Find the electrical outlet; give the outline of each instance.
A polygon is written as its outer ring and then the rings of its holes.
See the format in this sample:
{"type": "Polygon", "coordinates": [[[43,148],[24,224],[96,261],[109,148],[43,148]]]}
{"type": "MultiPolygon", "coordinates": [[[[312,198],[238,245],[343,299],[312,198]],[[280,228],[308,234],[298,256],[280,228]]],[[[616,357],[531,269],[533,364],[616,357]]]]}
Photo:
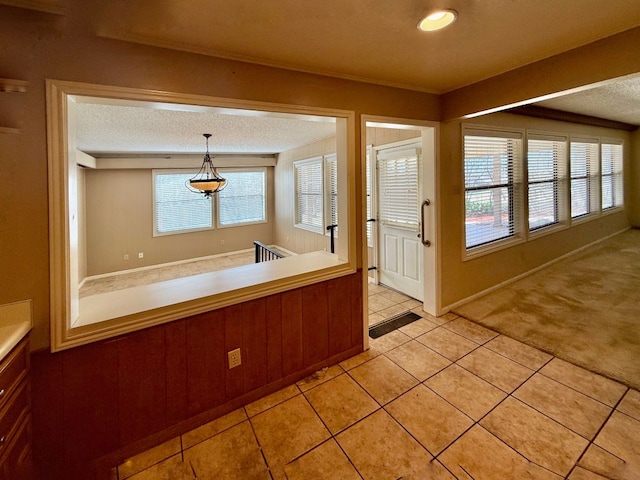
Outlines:
{"type": "Polygon", "coordinates": [[[238,348],[228,352],[228,357],[229,369],[236,367],[241,365],[241,353],[240,348],[238,348]]]}
{"type": "Polygon", "coordinates": [[[225,244],[225,240],[220,240],[220,244],[221,246],[225,244]]]}
{"type": "Polygon", "coordinates": [[[128,254],[124,254],[124,261],[128,261],[129,260],[129,256],[128,254]]]}
{"type": "Polygon", "coordinates": [[[143,252],[139,252],[138,254],[138,258],[141,259],[144,257],[144,253],[143,252]]]}

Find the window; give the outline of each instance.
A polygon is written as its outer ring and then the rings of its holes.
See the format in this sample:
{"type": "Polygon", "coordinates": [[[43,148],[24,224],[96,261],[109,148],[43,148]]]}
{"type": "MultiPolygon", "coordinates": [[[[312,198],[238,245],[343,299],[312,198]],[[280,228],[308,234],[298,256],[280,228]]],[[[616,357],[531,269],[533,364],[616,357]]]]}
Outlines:
{"type": "Polygon", "coordinates": [[[227,186],[217,194],[218,208],[218,224],[222,227],[262,222],[266,222],[266,169],[256,170],[225,170],[223,175],[228,181],[227,186]]]}
{"type": "MultiPolygon", "coordinates": [[[[337,166],[337,159],[335,154],[333,154],[325,157],[327,198],[328,198],[327,211],[326,225],[338,225],[338,189],[337,166]]],[[[334,236],[337,236],[337,226],[334,231],[334,236]]]]}
{"type": "Polygon", "coordinates": [[[466,248],[470,249],[513,238],[519,235],[520,231],[521,190],[522,132],[471,130],[464,131],[465,234],[466,248]]]}
{"type": "Polygon", "coordinates": [[[380,202],[380,223],[409,228],[417,229],[419,224],[417,204],[419,206],[418,195],[418,150],[414,148],[401,147],[399,148],[391,148],[379,151],[377,157],[379,187],[380,195],[384,195],[384,202],[380,202]]]}
{"type": "Polygon", "coordinates": [[[322,157],[317,157],[312,159],[296,162],[294,162],[295,192],[295,226],[307,229],[323,234],[323,178],[322,157]]]}
{"type": "MultiPolygon", "coordinates": [[[[47,81],[47,128],[49,196],[56,201],[49,201],[49,239],[52,255],[50,291],[51,305],[51,351],[57,351],[105,339],[176,320],[351,274],[356,272],[356,236],[348,227],[356,222],[348,205],[355,204],[357,180],[346,173],[356,168],[355,158],[356,144],[351,132],[357,131],[355,112],[325,108],[319,109],[279,104],[271,107],[268,103],[229,99],[223,100],[204,96],[186,95],[175,92],[162,92],[60,81],[47,81]],[[344,214],[336,256],[315,251],[293,256],[287,260],[244,266],[242,276],[232,269],[211,273],[211,281],[192,283],[196,288],[187,290],[172,288],[171,281],[161,295],[128,295],[125,290],[111,291],[92,304],[79,297],[79,253],[86,247],[76,225],[84,204],[78,201],[75,156],[69,153],[76,150],[75,120],[78,107],[82,102],[109,106],[114,105],[184,111],[198,115],[191,106],[203,114],[224,110],[224,117],[246,117],[247,109],[261,113],[255,118],[270,117],[331,124],[337,138],[337,157],[343,160],[338,165],[340,184],[340,214],[344,214]]],[[[134,197],[130,198],[130,208],[147,212],[154,209],[155,199],[153,194],[144,197],[149,207],[134,197]]],[[[186,191],[181,199],[206,205],[210,210],[219,199],[207,200],[202,196],[186,191]]],[[[188,174],[172,184],[182,186],[191,172],[177,167],[173,171],[159,166],[156,174],[188,174]]],[[[192,244],[197,252],[202,241],[200,235],[182,237],[186,249],[192,244]]],[[[131,159],[133,168],[149,168],[146,159],[131,159]]],[[[160,251],[168,239],[162,237],[156,242],[160,251]]],[[[153,192],[156,180],[152,173],[148,186],[153,192]]],[[[210,223],[213,214],[206,215],[205,225],[210,223]]],[[[206,123],[208,117],[202,117],[201,122],[206,123]]],[[[265,225],[259,225],[256,230],[262,230],[265,225]]],[[[155,219],[155,211],[148,214],[155,219]]]]}
{"type": "Polygon", "coordinates": [[[566,139],[536,138],[528,138],[527,163],[528,185],[529,230],[532,231],[559,223],[564,216],[562,211],[564,206],[562,187],[566,176],[566,139]]]}
{"type": "Polygon", "coordinates": [[[594,194],[597,190],[598,154],[598,145],[597,141],[572,141],[570,147],[570,174],[571,218],[574,219],[583,217],[597,211],[598,201],[594,194]]]}
{"type": "MultiPolygon", "coordinates": [[[[294,162],[295,190],[295,226],[316,232],[329,234],[324,228],[330,225],[338,225],[338,174],[337,158],[335,154],[311,158],[310,159],[294,162]]],[[[335,233],[337,237],[337,227],[335,233]]]]}
{"type": "Polygon", "coordinates": [[[154,188],[154,236],[189,232],[213,228],[214,205],[217,205],[218,226],[222,227],[235,226],[266,221],[266,169],[251,170],[225,170],[222,175],[228,180],[226,188],[216,194],[214,198],[206,198],[189,190],[186,185],[195,172],[153,170],[154,188]]]}
{"type": "Polygon", "coordinates": [[[602,211],[623,205],[623,149],[622,144],[602,143],[601,148],[601,177],[602,211]]]}
{"type": "Polygon", "coordinates": [[[372,156],[372,146],[368,146],[366,152],[366,229],[367,245],[369,248],[373,248],[373,213],[372,208],[373,196],[373,191],[372,187],[374,180],[374,173],[372,169],[372,164],[371,160],[372,156]]]}
{"type": "Polygon", "coordinates": [[[153,170],[154,192],[154,236],[200,230],[212,228],[212,200],[196,194],[187,189],[186,184],[195,172],[169,172],[153,170]]]}

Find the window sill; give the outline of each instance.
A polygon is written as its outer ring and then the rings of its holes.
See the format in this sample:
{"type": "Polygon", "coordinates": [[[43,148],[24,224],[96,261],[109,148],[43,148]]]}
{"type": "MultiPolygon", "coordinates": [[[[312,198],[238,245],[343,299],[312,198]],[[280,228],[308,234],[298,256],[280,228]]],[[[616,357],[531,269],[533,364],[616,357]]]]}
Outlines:
{"type": "Polygon", "coordinates": [[[80,316],[65,333],[59,344],[51,346],[53,350],[60,350],[104,339],[223,307],[348,274],[355,271],[347,262],[339,260],[337,256],[324,251],[318,251],[282,259],[191,276],[80,298],[80,316]]]}
{"type": "Polygon", "coordinates": [[[514,246],[525,242],[525,239],[518,235],[504,240],[500,240],[486,245],[463,250],[463,255],[462,262],[473,260],[483,256],[491,254],[514,246]]]}

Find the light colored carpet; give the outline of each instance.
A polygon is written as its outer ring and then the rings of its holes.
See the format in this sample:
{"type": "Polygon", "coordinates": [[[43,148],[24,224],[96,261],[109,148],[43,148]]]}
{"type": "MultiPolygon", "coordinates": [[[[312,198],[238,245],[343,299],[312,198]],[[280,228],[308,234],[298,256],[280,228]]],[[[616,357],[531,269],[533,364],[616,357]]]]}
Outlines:
{"type": "Polygon", "coordinates": [[[455,309],[455,313],[570,362],[619,381],[636,389],[640,389],[640,230],[632,229],[615,236],[535,273],[455,309]]]}

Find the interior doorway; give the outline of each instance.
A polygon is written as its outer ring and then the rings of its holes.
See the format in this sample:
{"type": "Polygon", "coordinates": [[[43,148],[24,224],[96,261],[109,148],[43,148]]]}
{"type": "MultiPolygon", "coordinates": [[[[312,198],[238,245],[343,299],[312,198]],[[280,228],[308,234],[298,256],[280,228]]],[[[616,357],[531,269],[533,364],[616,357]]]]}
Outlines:
{"type": "Polygon", "coordinates": [[[436,136],[437,124],[367,116],[363,121],[366,132],[366,191],[368,287],[370,291],[383,285],[418,301],[424,311],[435,316],[440,313],[438,289],[439,282],[436,198],[436,136]]]}

